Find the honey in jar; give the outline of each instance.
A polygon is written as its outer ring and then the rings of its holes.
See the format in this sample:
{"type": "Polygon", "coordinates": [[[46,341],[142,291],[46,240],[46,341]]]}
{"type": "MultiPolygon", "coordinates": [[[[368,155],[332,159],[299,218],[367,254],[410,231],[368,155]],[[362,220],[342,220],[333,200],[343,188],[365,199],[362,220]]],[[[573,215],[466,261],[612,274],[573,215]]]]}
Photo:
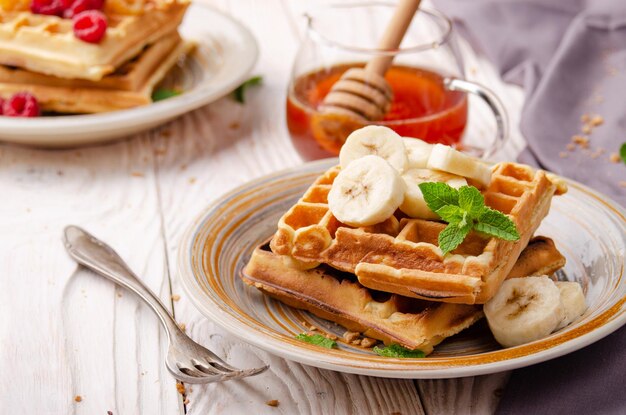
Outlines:
{"type": "MultiPolygon", "coordinates": [[[[460,140],[467,122],[467,97],[465,93],[446,89],[444,85],[444,76],[430,70],[414,67],[395,65],[388,70],[385,77],[392,89],[394,94],[390,109],[383,119],[375,124],[388,126],[402,136],[419,138],[430,143],[457,144],[460,140]]],[[[349,133],[368,124],[367,123],[343,116],[319,112],[318,108],[333,85],[345,71],[353,67],[363,67],[358,64],[346,64],[312,72],[296,78],[289,90],[286,106],[287,125],[295,147],[304,159],[309,160],[336,156],[349,133]],[[320,123],[335,123],[334,130],[340,133],[328,134],[328,128],[320,128],[320,123]]]]}

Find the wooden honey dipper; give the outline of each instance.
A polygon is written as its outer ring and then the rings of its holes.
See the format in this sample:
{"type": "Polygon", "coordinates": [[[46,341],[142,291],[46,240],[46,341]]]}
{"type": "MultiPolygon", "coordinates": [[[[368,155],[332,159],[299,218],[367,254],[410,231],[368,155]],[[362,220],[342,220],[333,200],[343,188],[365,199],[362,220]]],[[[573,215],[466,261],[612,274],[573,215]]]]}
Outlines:
{"type": "MultiPolygon", "coordinates": [[[[393,99],[393,91],[384,77],[395,56],[383,54],[373,57],[364,68],[352,68],[346,71],[332,87],[319,108],[323,114],[335,114],[349,117],[361,121],[374,121],[381,120],[389,110],[393,99]]],[[[378,50],[389,51],[397,50],[420,4],[420,0],[400,0],[388,25],[378,45],[378,50]]]]}

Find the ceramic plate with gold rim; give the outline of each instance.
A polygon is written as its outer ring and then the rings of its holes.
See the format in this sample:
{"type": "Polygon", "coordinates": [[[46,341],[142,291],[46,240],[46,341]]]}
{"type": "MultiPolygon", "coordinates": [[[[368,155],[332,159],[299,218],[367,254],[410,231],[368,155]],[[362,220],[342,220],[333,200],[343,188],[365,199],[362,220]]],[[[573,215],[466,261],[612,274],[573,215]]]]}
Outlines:
{"type": "Polygon", "coordinates": [[[624,260],[626,248],[626,219],[624,210],[614,202],[582,185],[569,181],[570,190],[566,195],[554,198],[550,214],[543,222],[538,233],[553,238],[559,249],[567,258],[567,264],[559,273],[559,279],[577,281],[582,284],[589,307],[586,313],[573,324],[539,341],[507,349],[500,348],[491,335],[484,321],[444,341],[428,357],[420,359],[397,359],[377,356],[369,350],[341,343],[338,349],[326,349],[296,340],[293,336],[307,330],[303,323],[311,324],[340,337],[345,330],[337,325],[285,305],[244,284],[239,276],[253,249],[274,233],[278,219],[302,194],[319,174],[334,164],[337,160],[323,160],[261,178],[236,189],[223,197],[205,210],[193,223],[183,238],[179,255],[179,274],[186,290],[196,307],[206,316],[245,341],[282,357],[322,368],[368,375],[401,378],[444,378],[486,374],[525,366],[554,358],[581,348],[606,336],[626,323],[626,282],[624,278],[624,260]]]}
{"type": "Polygon", "coordinates": [[[63,147],[108,141],[140,132],[163,124],[172,119],[216,100],[233,90],[247,79],[258,57],[258,48],[256,40],[250,31],[236,20],[208,6],[194,3],[188,9],[179,30],[183,38],[196,42],[196,50],[183,62],[172,69],[163,81],[165,87],[172,84],[182,88],[184,93],[146,106],[97,114],[46,116],[31,119],[0,117],[0,140],[16,143],[49,147],[63,147]]]}

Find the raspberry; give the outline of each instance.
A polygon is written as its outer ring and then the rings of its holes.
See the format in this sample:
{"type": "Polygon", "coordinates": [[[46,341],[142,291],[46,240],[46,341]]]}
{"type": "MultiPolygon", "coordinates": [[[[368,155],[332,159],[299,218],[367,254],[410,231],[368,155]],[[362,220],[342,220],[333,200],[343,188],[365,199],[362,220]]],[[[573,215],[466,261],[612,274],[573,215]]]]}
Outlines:
{"type": "Polygon", "coordinates": [[[40,115],[39,105],[36,99],[32,94],[25,92],[21,92],[15,94],[3,103],[3,115],[13,117],[36,117],[40,115]]]}
{"type": "Polygon", "coordinates": [[[105,15],[101,12],[97,10],[87,10],[76,14],[73,18],[73,30],[76,37],[83,41],[90,43],[99,43],[105,35],[107,27],[107,23],[105,15]]]}
{"type": "Polygon", "coordinates": [[[32,0],[30,7],[31,12],[35,14],[52,15],[61,17],[66,9],[70,6],[70,0],[32,0]]]}
{"type": "Polygon", "coordinates": [[[3,107],[5,100],[1,98],[0,99],[0,116],[3,115],[3,107]]]}
{"type": "Polygon", "coordinates": [[[76,15],[84,11],[89,10],[101,10],[104,4],[104,0],[74,0],[68,8],[63,12],[63,17],[67,19],[72,19],[76,15]]]}

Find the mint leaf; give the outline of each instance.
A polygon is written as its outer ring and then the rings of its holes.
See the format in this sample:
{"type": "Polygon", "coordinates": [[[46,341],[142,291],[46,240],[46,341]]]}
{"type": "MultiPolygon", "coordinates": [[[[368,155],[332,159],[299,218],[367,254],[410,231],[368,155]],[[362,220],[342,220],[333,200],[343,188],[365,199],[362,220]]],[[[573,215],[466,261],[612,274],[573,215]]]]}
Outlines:
{"type": "Polygon", "coordinates": [[[458,206],[459,202],[459,195],[457,190],[445,183],[435,182],[425,182],[418,185],[423,195],[428,207],[434,212],[447,205],[453,205],[458,206]]]}
{"type": "Polygon", "coordinates": [[[472,186],[463,186],[458,190],[459,194],[459,201],[458,205],[462,210],[466,211],[469,217],[469,220],[477,219],[481,214],[485,205],[483,196],[477,188],[472,186]]]}
{"type": "Polygon", "coordinates": [[[258,85],[262,83],[262,76],[254,76],[243,83],[233,91],[233,96],[236,101],[243,104],[245,103],[245,90],[249,87],[258,85]]]}
{"type": "Polygon", "coordinates": [[[492,236],[509,241],[514,241],[519,240],[520,236],[518,232],[515,224],[509,217],[498,211],[485,207],[477,222],[474,226],[475,231],[476,230],[492,236]]]}
{"type": "Polygon", "coordinates": [[[464,211],[460,207],[452,205],[447,205],[442,207],[435,212],[445,221],[451,223],[457,223],[463,221],[464,217],[464,211]]]}
{"type": "Polygon", "coordinates": [[[449,223],[443,231],[439,233],[438,242],[439,246],[442,251],[444,255],[453,250],[457,248],[463,241],[472,228],[472,224],[470,223],[461,224],[449,223]]]}
{"type": "Polygon", "coordinates": [[[626,142],[622,144],[620,148],[620,156],[623,162],[626,164],[626,142]]]}
{"type": "Polygon", "coordinates": [[[338,347],[336,341],[327,338],[320,334],[309,335],[304,333],[302,333],[295,336],[296,339],[315,345],[316,345],[330,349],[338,347]]]}
{"type": "MultiPolygon", "coordinates": [[[[514,241],[520,238],[516,225],[509,217],[498,211],[491,209],[485,205],[484,197],[477,188],[470,186],[463,186],[457,190],[444,183],[434,182],[425,182],[418,185],[429,208],[439,215],[448,225],[439,235],[438,240],[439,246],[444,255],[456,249],[463,241],[472,229],[488,235],[509,241],[514,241]]],[[[622,149],[626,154],[626,142],[622,149]]]]}
{"type": "Polygon", "coordinates": [[[152,101],[155,102],[170,98],[181,94],[181,91],[173,89],[161,88],[159,88],[152,92],[152,101]]]}
{"type": "Polygon", "coordinates": [[[425,353],[420,350],[411,350],[397,344],[393,344],[380,348],[382,347],[377,346],[372,349],[376,353],[381,356],[387,357],[400,358],[421,358],[425,357],[425,353]]]}

